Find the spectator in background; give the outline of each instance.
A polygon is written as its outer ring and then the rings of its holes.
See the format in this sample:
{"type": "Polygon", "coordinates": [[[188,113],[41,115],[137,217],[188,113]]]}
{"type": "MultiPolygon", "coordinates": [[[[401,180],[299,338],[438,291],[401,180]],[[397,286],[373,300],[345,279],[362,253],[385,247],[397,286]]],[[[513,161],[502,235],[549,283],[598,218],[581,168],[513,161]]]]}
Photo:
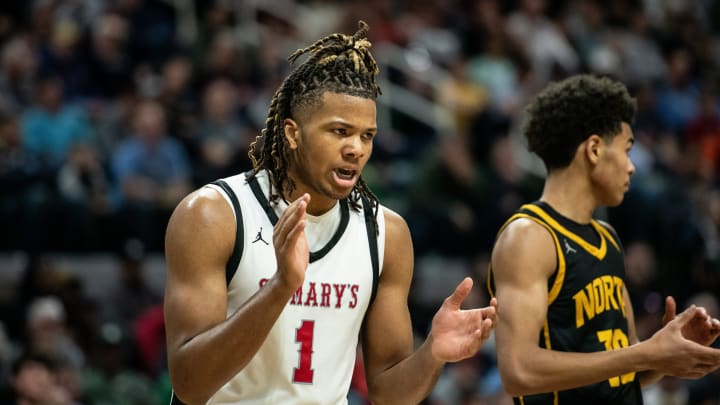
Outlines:
{"type": "Polygon", "coordinates": [[[129,52],[135,60],[147,62],[154,69],[159,69],[163,61],[169,58],[176,50],[176,21],[175,10],[172,4],[162,0],[132,0],[116,2],[115,10],[127,20],[129,26],[128,35],[128,42],[129,52]]]}
{"type": "Polygon", "coordinates": [[[458,132],[464,136],[467,136],[472,122],[475,116],[484,110],[488,104],[488,92],[484,87],[470,80],[467,60],[462,57],[458,57],[448,62],[448,70],[449,76],[439,84],[436,90],[436,97],[439,103],[449,109],[453,117],[454,123],[458,132]]]}
{"type": "Polygon", "coordinates": [[[107,318],[119,326],[126,335],[131,333],[135,322],[141,314],[149,308],[161,303],[161,296],[151,288],[144,277],[145,249],[141,241],[134,239],[126,241],[119,262],[119,282],[114,284],[113,290],[108,292],[110,305],[108,311],[107,318]]]}
{"type": "Polygon", "coordinates": [[[64,162],[71,148],[78,143],[91,141],[91,128],[85,112],[80,106],[63,103],[63,80],[58,76],[50,75],[39,79],[37,87],[35,105],[24,112],[21,119],[21,129],[24,147],[27,151],[39,154],[43,158],[51,165],[58,166],[64,162]]]}
{"type": "Polygon", "coordinates": [[[567,38],[554,22],[548,19],[545,13],[546,0],[522,0],[520,8],[509,15],[507,22],[507,29],[516,42],[523,46],[526,56],[530,59],[536,79],[542,84],[553,78],[554,69],[558,68],[565,75],[577,72],[579,65],[579,57],[567,38]]]}
{"type": "Polygon", "coordinates": [[[70,393],[60,384],[58,383],[53,360],[42,355],[34,354],[24,354],[13,363],[11,380],[12,394],[11,405],[26,405],[31,404],[54,405],[78,405],[73,400],[70,393]]]}
{"type": "Polygon", "coordinates": [[[41,247],[42,243],[37,240],[43,236],[36,232],[39,225],[45,222],[53,181],[53,170],[40,158],[39,154],[27,150],[23,145],[17,118],[10,116],[0,116],[0,187],[3,191],[4,196],[0,201],[0,221],[3,225],[3,231],[0,235],[0,245],[10,247],[32,246],[41,247]]]}
{"type": "Polygon", "coordinates": [[[65,99],[73,100],[83,95],[87,82],[87,69],[82,56],[81,41],[81,27],[72,19],[65,17],[53,22],[49,42],[40,45],[39,53],[39,72],[51,72],[63,78],[64,92],[65,99]]]}
{"type": "Polygon", "coordinates": [[[36,84],[35,73],[37,66],[37,59],[30,44],[30,39],[24,35],[16,35],[8,40],[4,45],[0,54],[0,112],[7,115],[14,114],[20,114],[33,100],[34,88],[36,84]]]}
{"type": "Polygon", "coordinates": [[[197,122],[198,96],[193,86],[194,67],[190,59],[182,55],[176,55],[168,60],[162,67],[161,83],[162,88],[159,95],[158,100],[163,106],[167,115],[167,127],[170,133],[180,140],[191,153],[193,150],[192,139],[196,132],[197,122]]]}
{"type": "Polygon", "coordinates": [[[127,334],[123,332],[119,326],[112,323],[106,323],[101,326],[88,352],[88,364],[82,375],[82,389],[91,404],[134,405],[152,405],[169,403],[158,401],[153,391],[151,379],[136,370],[132,367],[132,345],[127,334]]]}
{"type": "Polygon", "coordinates": [[[87,144],[76,144],[70,149],[67,159],[61,166],[57,175],[57,187],[59,194],[61,207],[65,213],[59,220],[60,226],[59,234],[63,235],[74,234],[76,239],[68,244],[62,244],[65,249],[70,250],[96,247],[103,236],[99,229],[99,219],[110,212],[111,207],[108,176],[95,150],[87,144]]]}
{"type": "Polygon", "coordinates": [[[122,214],[126,219],[125,224],[129,226],[128,235],[137,237],[151,248],[158,248],[161,244],[164,229],[172,209],[191,189],[189,160],[184,149],[180,143],[166,133],[166,118],[162,107],[155,101],[146,100],[141,102],[136,108],[133,119],[134,133],[119,145],[112,159],[112,165],[121,194],[122,214]]]}
{"type": "Polygon", "coordinates": [[[66,315],[64,305],[54,296],[45,296],[32,301],[27,311],[27,325],[28,331],[27,350],[34,353],[38,353],[48,357],[54,362],[66,364],[78,369],[83,368],[85,361],[84,354],[74,341],[66,326],[66,315]]]}
{"type": "Polygon", "coordinates": [[[692,75],[692,60],[688,49],[677,47],[669,52],[667,57],[668,75],[666,82],[659,89],[657,97],[658,116],[665,127],[677,136],[681,136],[681,131],[690,120],[697,115],[699,108],[698,98],[699,94],[698,84],[692,75]]]}
{"type": "Polygon", "coordinates": [[[91,28],[91,35],[87,59],[86,63],[89,71],[88,86],[85,91],[88,96],[109,99],[119,96],[123,91],[132,85],[132,78],[134,62],[128,51],[128,42],[129,30],[127,20],[120,14],[107,12],[103,14],[95,20],[91,28]]]}
{"type": "Polygon", "coordinates": [[[203,93],[203,112],[199,122],[196,139],[199,151],[198,160],[195,164],[195,184],[205,184],[218,178],[225,177],[230,173],[247,171],[251,168],[250,162],[247,156],[248,147],[256,135],[246,122],[242,120],[239,112],[238,95],[238,89],[229,79],[219,78],[208,83],[203,93]]]}
{"type": "Polygon", "coordinates": [[[720,110],[717,96],[712,90],[707,90],[702,93],[700,97],[700,109],[698,114],[690,120],[685,130],[685,141],[696,165],[697,174],[706,179],[712,181],[717,178],[718,170],[720,170],[720,110]]]}
{"type": "Polygon", "coordinates": [[[451,256],[470,257],[476,250],[476,242],[478,237],[477,208],[487,185],[477,164],[470,152],[467,139],[461,136],[451,135],[444,138],[438,148],[424,158],[419,168],[415,181],[410,187],[409,198],[412,211],[408,216],[408,223],[412,231],[416,251],[451,256]]]}

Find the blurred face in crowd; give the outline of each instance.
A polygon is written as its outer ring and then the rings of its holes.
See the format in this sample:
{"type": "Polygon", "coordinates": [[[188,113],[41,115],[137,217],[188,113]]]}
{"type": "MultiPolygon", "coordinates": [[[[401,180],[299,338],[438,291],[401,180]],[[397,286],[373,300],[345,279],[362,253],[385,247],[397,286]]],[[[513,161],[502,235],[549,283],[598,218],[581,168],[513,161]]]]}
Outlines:
{"type": "Polygon", "coordinates": [[[163,72],[164,88],[166,92],[174,94],[179,93],[186,87],[192,75],[192,67],[191,63],[187,58],[177,57],[166,63],[163,67],[163,72]]]}
{"type": "Polygon", "coordinates": [[[21,145],[21,140],[19,128],[17,121],[14,119],[9,119],[4,121],[0,122],[0,145],[4,145],[6,147],[15,147],[21,145]]]}
{"type": "Polygon", "coordinates": [[[96,21],[93,27],[93,37],[94,51],[100,58],[105,60],[114,59],[120,56],[119,54],[123,51],[124,44],[128,36],[128,25],[126,20],[118,14],[105,14],[96,21]]]}
{"type": "Polygon", "coordinates": [[[38,87],[38,104],[47,110],[53,112],[58,110],[62,102],[62,96],[63,88],[62,81],[58,78],[50,78],[42,81],[38,87]]]}
{"type": "Polygon", "coordinates": [[[165,114],[163,109],[158,103],[147,101],[138,105],[135,115],[134,123],[136,132],[140,139],[149,145],[154,145],[161,139],[165,132],[166,127],[165,114]]]}
{"type": "Polygon", "coordinates": [[[20,368],[12,380],[12,384],[19,397],[32,401],[44,401],[47,396],[47,391],[53,387],[55,383],[54,376],[51,370],[44,364],[34,361],[26,361],[20,368]]]}
{"type": "Polygon", "coordinates": [[[522,4],[523,4],[523,8],[526,14],[534,17],[539,16],[544,12],[545,6],[545,0],[524,0],[522,4]]]}
{"type": "Polygon", "coordinates": [[[203,102],[206,116],[211,119],[216,120],[229,119],[234,112],[237,104],[236,90],[234,86],[230,81],[224,79],[220,79],[210,83],[205,90],[203,102]]]}

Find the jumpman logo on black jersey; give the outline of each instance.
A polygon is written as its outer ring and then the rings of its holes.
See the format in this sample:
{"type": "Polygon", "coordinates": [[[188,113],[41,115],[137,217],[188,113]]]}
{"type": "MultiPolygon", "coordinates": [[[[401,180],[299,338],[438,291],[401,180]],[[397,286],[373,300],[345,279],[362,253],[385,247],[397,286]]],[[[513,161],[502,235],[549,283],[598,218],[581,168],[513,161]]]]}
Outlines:
{"type": "Polygon", "coordinates": [[[568,239],[563,239],[564,244],[565,246],[566,254],[572,253],[576,253],[577,251],[571,246],[569,244],[567,240],[568,239]]]}
{"type": "Polygon", "coordinates": [[[269,243],[264,240],[262,236],[262,227],[260,227],[260,229],[257,234],[255,240],[251,243],[254,243],[260,241],[261,241],[267,245],[269,245],[269,243]]]}

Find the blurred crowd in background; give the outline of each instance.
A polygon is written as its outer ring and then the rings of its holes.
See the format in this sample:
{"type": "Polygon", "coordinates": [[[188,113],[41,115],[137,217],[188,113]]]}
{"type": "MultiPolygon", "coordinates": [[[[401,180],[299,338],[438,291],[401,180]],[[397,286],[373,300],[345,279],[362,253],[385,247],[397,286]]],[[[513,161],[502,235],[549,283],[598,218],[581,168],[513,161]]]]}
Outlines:
{"type": "MultiPolygon", "coordinates": [[[[488,299],[484,286],[489,253],[499,225],[522,203],[539,198],[544,174],[540,162],[525,151],[521,131],[525,105],[546,83],[585,71],[624,81],[638,101],[632,157],[637,169],[623,205],[596,213],[616,227],[624,243],[628,281],[641,340],[660,328],[664,295],[674,295],[681,308],[695,302],[719,317],[720,272],[720,2],[711,0],[280,0],[276,1],[230,0],[13,0],[0,3],[0,256],[23,253],[23,268],[11,284],[0,287],[0,403],[17,404],[29,398],[55,405],[151,405],[168,403],[170,387],[165,364],[161,292],[147,284],[146,258],[162,254],[163,235],[170,212],[184,195],[207,182],[250,169],[247,147],[263,127],[270,98],[290,67],[286,59],[292,52],[332,32],[354,33],[359,18],[369,23],[373,50],[382,70],[378,117],[380,132],[364,176],[383,203],[406,217],[415,243],[416,271],[409,304],[418,339],[426,335],[432,315],[460,278],[471,275],[477,284],[467,306],[484,306],[488,299]],[[59,268],[56,255],[99,255],[108,256],[118,281],[107,291],[98,291],[78,269],[59,268]]],[[[492,342],[474,358],[447,367],[427,405],[509,404],[497,372],[492,342]]],[[[720,404],[720,373],[688,382],[668,377],[644,392],[647,404],[720,404]]],[[[352,386],[351,404],[364,404],[364,385],[359,377],[352,386]]]]}

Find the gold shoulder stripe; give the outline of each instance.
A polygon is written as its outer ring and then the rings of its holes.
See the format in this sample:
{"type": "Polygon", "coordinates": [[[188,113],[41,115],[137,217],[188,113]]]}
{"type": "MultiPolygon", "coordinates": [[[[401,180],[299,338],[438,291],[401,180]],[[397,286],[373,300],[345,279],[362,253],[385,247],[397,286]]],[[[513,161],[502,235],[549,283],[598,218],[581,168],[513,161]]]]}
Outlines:
{"type": "Polygon", "coordinates": [[[523,209],[529,210],[537,215],[553,228],[579,245],[586,251],[600,260],[603,260],[607,252],[607,248],[606,239],[602,231],[603,227],[594,221],[590,223],[600,235],[600,247],[595,247],[576,234],[570,231],[564,227],[555,220],[541,208],[535,205],[527,204],[520,207],[523,209]]]}
{"type": "Polygon", "coordinates": [[[617,251],[621,251],[619,245],[615,239],[606,227],[596,221],[593,220],[592,222],[596,229],[606,238],[607,238],[617,251]]]}

